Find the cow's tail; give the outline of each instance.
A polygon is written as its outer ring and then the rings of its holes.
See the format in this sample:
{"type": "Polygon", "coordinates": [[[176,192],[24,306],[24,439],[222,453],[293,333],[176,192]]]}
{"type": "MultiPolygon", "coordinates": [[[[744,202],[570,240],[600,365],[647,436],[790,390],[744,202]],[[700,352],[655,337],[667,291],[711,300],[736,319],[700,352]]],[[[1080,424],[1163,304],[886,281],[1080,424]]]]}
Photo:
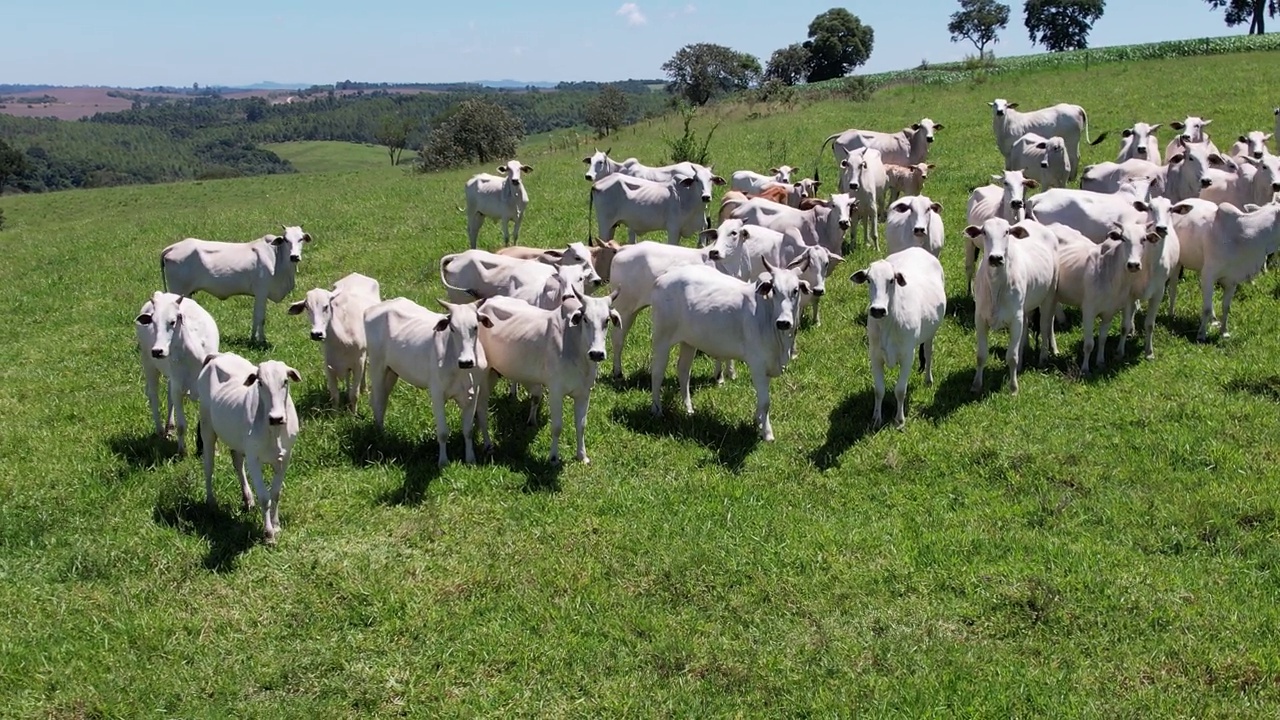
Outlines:
{"type": "Polygon", "coordinates": [[[201,456],[203,453],[204,446],[202,434],[202,423],[198,419],[196,429],[196,453],[201,456]]]}
{"type": "Polygon", "coordinates": [[[592,217],[594,206],[594,199],[595,189],[593,184],[589,191],[588,213],[587,220],[588,227],[587,238],[587,244],[590,245],[592,240],[592,217]]]}
{"type": "Polygon", "coordinates": [[[1108,131],[1105,131],[1096,138],[1091,141],[1089,139],[1088,121],[1087,114],[1082,108],[1081,110],[1081,117],[1083,121],[1084,129],[1084,136],[1087,143],[1092,146],[1096,146],[1104,141],[1108,135],[1108,131]]]}
{"type": "Polygon", "coordinates": [[[167,278],[165,271],[165,261],[168,250],[166,250],[162,251],[160,255],[160,265],[162,281],[162,287],[164,292],[168,293],[167,278]]]}
{"type": "Polygon", "coordinates": [[[454,255],[445,255],[440,262],[440,279],[446,291],[452,291],[457,294],[461,294],[466,295],[474,299],[482,299],[482,296],[475,290],[453,286],[446,280],[446,267],[449,261],[455,257],[454,255]]]}
{"type": "Polygon", "coordinates": [[[833,134],[825,139],[823,143],[820,147],[815,162],[815,170],[813,176],[813,181],[820,181],[819,170],[823,152],[828,144],[840,136],[837,134],[833,134]]]}

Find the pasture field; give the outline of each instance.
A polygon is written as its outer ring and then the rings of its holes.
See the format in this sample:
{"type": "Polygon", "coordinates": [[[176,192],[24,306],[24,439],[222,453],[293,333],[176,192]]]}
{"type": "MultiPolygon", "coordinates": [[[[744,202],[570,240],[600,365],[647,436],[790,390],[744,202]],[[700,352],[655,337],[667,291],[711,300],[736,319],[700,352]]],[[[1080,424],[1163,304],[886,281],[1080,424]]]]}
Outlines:
{"type": "Polygon", "coordinates": [[[407,166],[412,162],[413,152],[407,149],[401,158],[402,165],[398,167],[391,165],[386,148],[368,144],[339,141],[295,141],[279,143],[263,143],[262,147],[275,153],[292,164],[300,172],[306,173],[323,172],[349,172],[375,169],[407,171],[407,166]]]}
{"type": "MultiPolygon", "coordinates": [[[[930,154],[938,166],[925,191],[945,205],[948,317],[937,339],[934,388],[913,374],[906,430],[870,431],[871,387],[864,328],[866,290],[848,281],[876,252],[855,250],[829,281],[822,326],[801,329],[798,358],[773,382],[775,443],[757,443],[751,421],[755,397],[746,373],[717,388],[704,357],[695,364],[694,417],[678,414],[672,360],[662,421],[649,416],[647,311],[628,341],[623,382],[602,378],[593,393],[586,438],[593,463],[549,467],[546,410],[538,428],[524,427],[525,401],[493,400],[497,451],[489,463],[438,468],[428,398],[402,384],[392,396],[385,437],[374,433],[366,399],[355,417],[328,409],[319,347],[308,339],[305,320],[268,307],[269,350],[246,347],[252,301],[198,298],[220,323],[225,349],[288,361],[304,375],[293,391],[304,424],[280,504],[284,528],[277,548],[260,545],[261,515],[241,512],[227,452],[218,453],[215,509],[205,509],[199,461],[152,437],[131,326],[140,304],[159,286],[158,250],[182,236],[250,240],[288,222],[310,231],[294,297],[354,270],[379,278],[384,297],[440,298],[439,256],[466,247],[461,184],[476,168],[421,177],[403,172],[293,175],[6,197],[0,339],[0,715],[12,717],[238,717],[473,716],[1274,717],[1280,707],[1280,420],[1280,278],[1265,273],[1238,293],[1229,340],[1195,344],[1199,291],[1188,273],[1176,317],[1160,317],[1153,362],[1131,341],[1126,358],[1087,378],[1078,377],[1078,312],[1060,336],[1061,354],[1047,367],[1025,371],[1018,398],[1005,390],[1004,334],[995,333],[985,393],[970,394],[975,343],[958,242],[967,190],[1000,169],[986,101],[1002,96],[1029,108],[1070,100],[1088,108],[1091,133],[1112,132],[1103,146],[1081,149],[1086,163],[1114,158],[1123,126],[1203,115],[1223,148],[1241,131],[1270,127],[1275,53],[1155,61],[994,78],[978,85],[884,90],[870,102],[721,108],[711,153],[719,173],[786,162],[810,170],[821,139],[851,126],[895,130],[926,115],[946,125],[930,154]]],[[[534,156],[522,242],[549,246],[584,238],[586,199],[580,152],[534,156]]],[[[612,137],[613,157],[661,162],[673,120],[612,137]]],[[[450,407],[452,457],[462,453],[457,409],[450,407]]],[[[480,242],[494,249],[501,233],[489,223],[480,242]]],[[[824,155],[823,179],[834,181],[834,161],[824,155]]]]}

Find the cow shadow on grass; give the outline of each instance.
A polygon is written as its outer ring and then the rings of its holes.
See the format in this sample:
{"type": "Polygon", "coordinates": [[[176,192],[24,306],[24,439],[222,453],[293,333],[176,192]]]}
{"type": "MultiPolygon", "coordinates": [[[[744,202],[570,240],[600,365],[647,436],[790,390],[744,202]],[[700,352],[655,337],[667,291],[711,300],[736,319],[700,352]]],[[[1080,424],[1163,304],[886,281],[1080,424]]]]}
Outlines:
{"type": "Polygon", "coordinates": [[[174,497],[160,500],[153,509],[153,519],[156,523],[186,534],[200,537],[208,543],[208,551],[203,560],[204,567],[213,572],[222,573],[234,571],[239,557],[260,541],[262,531],[258,523],[252,521],[256,510],[245,513],[232,513],[220,504],[210,507],[202,500],[189,497],[174,497]]]}
{"type": "MultiPolygon", "coordinates": [[[[871,422],[871,414],[874,404],[874,390],[869,387],[861,391],[848,395],[829,413],[827,436],[823,444],[810,452],[810,460],[821,470],[827,470],[839,465],[839,458],[844,452],[870,434],[876,431],[871,422]]],[[[892,424],[893,409],[886,415],[892,424]]],[[[888,391],[886,399],[892,400],[892,392],[888,391]]]]}
{"type": "MultiPolygon", "coordinates": [[[[380,431],[372,422],[351,424],[342,446],[353,465],[362,466],[381,464],[391,464],[401,468],[404,474],[401,486],[383,493],[378,500],[381,504],[415,506],[423,502],[430,484],[441,475],[442,469],[438,464],[438,448],[433,432],[430,436],[410,437],[392,428],[386,428],[380,431]]],[[[458,445],[459,457],[461,449],[459,441],[458,445]]],[[[451,442],[450,449],[456,444],[451,442]]]]}
{"type": "Polygon", "coordinates": [[[270,351],[274,346],[270,341],[264,342],[256,340],[251,340],[248,336],[240,335],[223,336],[220,341],[220,345],[223,351],[270,351]]]}
{"type": "Polygon", "coordinates": [[[1261,399],[1273,402],[1280,403],[1280,375],[1273,374],[1265,377],[1251,377],[1243,376],[1232,379],[1223,385],[1226,390],[1237,393],[1246,393],[1254,395],[1261,399]]]}
{"type": "MultiPolygon", "coordinates": [[[[485,459],[525,476],[522,492],[559,492],[559,480],[562,464],[551,463],[547,457],[530,454],[530,446],[544,425],[549,424],[548,398],[544,395],[538,417],[533,425],[527,423],[531,399],[523,394],[513,399],[506,391],[490,397],[489,425],[494,447],[485,459]]],[[[564,407],[565,419],[561,434],[560,458],[563,464],[576,458],[575,433],[571,409],[573,404],[572,398],[565,398],[564,407]]],[[[482,441],[477,430],[477,453],[483,457],[482,441]]]]}
{"type": "Polygon", "coordinates": [[[111,452],[133,468],[149,468],[157,466],[167,461],[179,458],[176,440],[170,437],[162,437],[155,434],[153,430],[120,433],[107,440],[107,445],[111,452]]]}
{"type": "Polygon", "coordinates": [[[717,416],[696,412],[692,415],[685,414],[677,388],[663,388],[663,417],[653,416],[648,403],[635,407],[615,407],[611,414],[614,421],[637,433],[661,437],[671,436],[696,442],[714,453],[715,462],[731,472],[741,471],[747,458],[761,441],[753,422],[728,423],[717,416]]]}
{"type": "Polygon", "coordinates": [[[330,415],[335,415],[340,412],[346,412],[347,406],[344,394],[340,391],[339,396],[341,407],[335,408],[325,385],[312,385],[306,387],[301,394],[294,394],[296,411],[301,419],[308,419],[330,415]]]}

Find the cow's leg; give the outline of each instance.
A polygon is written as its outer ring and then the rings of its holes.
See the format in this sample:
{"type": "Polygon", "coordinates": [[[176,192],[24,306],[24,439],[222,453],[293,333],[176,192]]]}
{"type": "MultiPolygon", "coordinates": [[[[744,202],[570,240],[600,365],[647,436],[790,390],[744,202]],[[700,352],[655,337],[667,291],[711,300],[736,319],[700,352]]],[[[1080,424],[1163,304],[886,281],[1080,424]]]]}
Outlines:
{"type": "Polygon", "coordinates": [[[899,375],[895,389],[896,408],[895,425],[900,429],[904,427],[905,421],[906,398],[909,378],[913,363],[912,352],[906,352],[905,357],[899,358],[899,375]]]}
{"type": "Polygon", "coordinates": [[[988,329],[987,324],[983,317],[977,313],[975,319],[976,345],[977,350],[975,374],[971,387],[972,392],[980,392],[982,388],[985,365],[988,358],[988,329]]]}
{"type": "Polygon", "coordinates": [[[526,423],[530,426],[536,425],[538,418],[543,395],[547,388],[540,384],[532,384],[527,387],[530,393],[530,412],[526,423]]]}
{"type": "Polygon", "coordinates": [[[339,396],[339,373],[337,369],[331,365],[326,364],[326,382],[332,405],[336,409],[341,408],[341,402],[339,396]]]}
{"type": "Polygon", "coordinates": [[[549,460],[553,464],[560,463],[559,451],[560,439],[563,422],[563,405],[565,396],[558,388],[553,391],[550,387],[546,387],[549,395],[550,431],[550,442],[551,446],[549,460]]]}
{"type": "Polygon", "coordinates": [[[1010,324],[1009,343],[1006,355],[1006,364],[1008,365],[1011,394],[1017,395],[1019,389],[1018,382],[1018,374],[1025,329],[1025,315],[1020,309],[1014,316],[1010,324]]]}
{"type": "Polygon", "coordinates": [[[612,329],[613,370],[612,374],[614,378],[623,378],[622,363],[622,353],[626,338],[638,314],[634,309],[630,311],[620,311],[620,324],[612,329]]]}
{"type": "Polygon", "coordinates": [[[470,249],[477,249],[478,235],[484,220],[484,216],[477,212],[469,212],[467,218],[468,224],[467,229],[470,249]]]}
{"type": "Polygon", "coordinates": [[[203,467],[206,489],[206,504],[211,507],[215,506],[215,501],[212,482],[216,437],[209,417],[203,414],[202,408],[202,416],[199,424],[200,440],[203,467]]]}
{"type": "Polygon", "coordinates": [[[681,396],[684,404],[686,413],[692,416],[693,412],[690,391],[691,369],[697,351],[693,346],[687,343],[681,343],[677,363],[677,371],[681,396]]]}
{"type": "Polygon", "coordinates": [[[761,439],[767,442],[772,442],[774,438],[769,414],[771,401],[770,396],[770,380],[764,367],[751,367],[751,373],[752,381],[755,386],[757,397],[757,408],[756,412],[761,439]]]}
{"type": "Polygon", "coordinates": [[[1213,279],[1207,272],[1201,271],[1200,278],[1202,297],[1201,320],[1197,340],[1203,342],[1207,340],[1207,333],[1209,325],[1213,318],[1213,304],[1214,284],[1213,279]]]}
{"type": "Polygon", "coordinates": [[[167,426],[161,420],[159,409],[160,404],[159,397],[159,387],[160,369],[144,363],[143,370],[145,389],[156,435],[163,438],[167,432],[167,426]]]}
{"type": "Polygon", "coordinates": [[[271,513],[270,500],[270,494],[264,483],[261,459],[255,456],[248,458],[248,474],[252,482],[253,489],[257,494],[257,504],[263,515],[264,533],[264,541],[270,545],[275,544],[275,529],[271,513]]]}
{"type": "Polygon", "coordinates": [[[446,449],[449,431],[446,414],[446,398],[443,388],[431,388],[431,398],[436,427],[436,437],[438,444],[438,467],[444,467],[448,462],[447,449],[446,449]]]}
{"type": "Polygon", "coordinates": [[[251,338],[251,342],[257,341],[263,344],[266,344],[265,328],[267,297],[264,291],[255,296],[255,302],[253,316],[251,338]]]}
{"type": "Polygon", "coordinates": [[[245,453],[231,449],[230,453],[234,470],[242,492],[242,507],[245,512],[251,510],[254,504],[254,495],[246,476],[245,465],[245,453]]]}
{"type": "Polygon", "coordinates": [[[458,398],[462,417],[462,431],[464,442],[464,459],[467,464],[474,464],[476,460],[474,445],[474,430],[478,401],[478,392],[473,387],[471,392],[464,394],[458,398]]]}
{"type": "Polygon", "coordinates": [[[574,413],[577,448],[576,458],[584,464],[591,464],[585,449],[585,429],[590,397],[589,391],[574,396],[574,413]]]}
{"type": "Polygon", "coordinates": [[[515,244],[519,244],[519,238],[523,215],[523,210],[518,210],[515,217],[513,225],[513,233],[512,240],[515,244]]]}
{"type": "Polygon", "coordinates": [[[963,242],[964,262],[968,290],[971,297],[974,295],[974,283],[976,259],[977,250],[973,246],[969,238],[966,235],[963,242]]]}
{"type": "Polygon", "coordinates": [[[884,372],[884,359],[878,351],[871,354],[871,369],[873,378],[874,398],[872,425],[877,428],[882,424],[882,405],[885,393],[884,372]]]}
{"type": "MultiPolygon", "coordinates": [[[[184,404],[185,390],[180,373],[171,373],[168,379],[168,394],[169,404],[174,417],[177,446],[179,455],[185,455],[186,450],[185,439],[187,427],[184,404]]],[[[171,363],[175,362],[171,357],[171,363]]]]}
{"type": "Polygon", "coordinates": [[[282,524],[279,517],[279,503],[288,464],[288,457],[273,464],[274,475],[270,492],[270,503],[272,522],[273,527],[277,533],[282,530],[282,524]]]}
{"type": "MultiPolygon", "coordinates": [[[[1172,269],[1166,284],[1166,288],[1169,300],[1168,307],[1168,313],[1171,318],[1175,315],[1176,298],[1178,290],[1179,276],[1181,273],[1181,266],[1172,269]]],[[[1155,305],[1158,311],[1159,305],[1155,305]]]]}
{"type": "MultiPolygon", "coordinates": [[[[1110,312],[1102,315],[1098,330],[1098,336],[1097,355],[1095,361],[1095,365],[1099,368],[1105,367],[1106,361],[1106,345],[1110,330],[1114,320],[1115,312],[1110,312]]],[[[1125,342],[1125,338],[1122,332],[1118,341],[1117,354],[1119,357],[1123,357],[1123,351],[1125,342]]]]}
{"type": "Polygon", "coordinates": [[[511,221],[510,216],[504,215],[501,220],[503,236],[503,244],[505,248],[510,245],[510,225],[511,221]]]}
{"type": "Polygon", "coordinates": [[[1229,339],[1230,335],[1228,328],[1228,316],[1232,300],[1237,287],[1236,283],[1224,283],[1222,305],[1223,312],[1220,323],[1220,339],[1229,339]]]}
{"type": "Polygon", "coordinates": [[[1041,334],[1039,358],[1039,365],[1044,366],[1048,359],[1050,353],[1056,356],[1058,352],[1055,325],[1056,314],[1062,311],[1051,294],[1041,306],[1040,319],[1040,330],[1041,334]]]}
{"type": "Polygon", "coordinates": [[[1153,347],[1153,338],[1156,316],[1163,297],[1158,297],[1147,302],[1147,309],[1144,316],[1145,352],[1145,359],[1151,360],[1155,358],[1153,347]]]}
{"type": "Polygon", "coordinates": [[[1086,303],[1082,308],[1082,362],[1080,368],[1081,373],[1087,375],[1090,371],[1090,356],[1095,346],[1095,315],[1097,310],[1086,303]]]}
{"type": "Polygon", "coordinates": [[[820,316],[820,310],[821,298],[816,296],[812,298],[812,322],[815,327],[819,327],[821,323],[820,316]]]}
{"type": "Polygon", "coordinates": [[[933,364],[933,338],[930,338],[921,345],[924,362],[925,385],[932,386],[934,382],[932,362],[933,364]]]}
{"type": "Polygon", "coordinates": [[[662,334],[655,332],[653,338],[653,347],[651,365],[651,410],[654,415],[662,416],[661,395],[661,387],[670,358],[671,342],[662,334]]]}
{"type": "Polygon", "coordinates": [[[398,374],[389,368],[378,364],[373,364],[371,371],[370,403],[374,418],[375,426],[380,432],[385,426],[385,414],[389,397],[398,379],[398,374]]]}
{"type": "Polygon", "coordinates": [[[352,412],[356,412],[360,395],[363,393],[366,377],[365,357],[362,355],[353,366],[351,370],[351,377],[349,395],[350,408],[352,412]]]}
{"type": "Polygon", "coordinates": [[[492,452],[493,446],[489,431],[489,400],[492,387],[496,379],[496,373],[492,371],[487,371],[477,378],[478,382],[476,397],[476,418],[481,434],[486,453],[492,452]]]}

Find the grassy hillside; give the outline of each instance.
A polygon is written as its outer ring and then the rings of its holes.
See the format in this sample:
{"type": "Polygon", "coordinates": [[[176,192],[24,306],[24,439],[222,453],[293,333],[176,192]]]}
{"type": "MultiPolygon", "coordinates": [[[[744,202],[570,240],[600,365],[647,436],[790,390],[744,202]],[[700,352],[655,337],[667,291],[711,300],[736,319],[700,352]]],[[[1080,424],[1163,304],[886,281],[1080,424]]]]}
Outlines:
{"type": "MultiPolygon", "coordinates": [[[[995,334],[986,394],[970,395],[975,342],[958,244],[967,189],[1000,168],[985,101],[1002,96],[1031,108],[1068,99],[1088,107],[1092,134],[1111,129],[1114,140],[1083,151],[1086,163],[1115,157],[1115,132],[1137,119],[1166,123],[1192,113],[1212,118],[1219,141],[1272,122],[1266,77],[1280,56],[1272,53],[1111,65],[941,88],[905,87],[880,92],[872,102],[724,108],[712,147],[718,171],[788,162],[809,169],[822,138],[850,126],[896,129],[925,115],[945,124],[929,158],[939,166],[926,192],[945,205],[948,318],[938,338],[934,388],[913,374],[907,429],[873,432],[865,334],[866,291],[847,280],[876,253],[856,250],[830,280],[822,326],[802,329],[799,356],[773,384],[775,444],[756,443],[750,421],[755,398],[746,374],[717,388],[704,358],[695,365],[694,417],[680,416],[670,376],[664,421],[649,417],[646,312],[625,349],[625,382],[600,381],[592,396],[587,439],[592,465],[547,466],[548,426],[524,428],[525,404],[495,399],[496,456],[488,464],[438,468],[426,394],[401,385],[391,400],[386,437],[375,436],[366,401],[356,417],[327,409],[320,353],[300,319],[269,306],[267,351],[246,347],[252,302],[198,298],[218,319],[227,350],[288,361],[304,374],[294,394],[304,425],[280,508],[285,530],[276,549],[259,545],[260,516],[241,513],[227,453],[217,457],[217,510],[204,509],[200,462],[152,439],[130,323],[158,282],[157,251],[182,236],[246,240],[296,222],[311,232],[296,294],[355,270],[379,278],[385,298],[403,294],[425,304],[440,296],[437,259],[466,245],[460,186],[475,169],[422,177],[406,173],[306,174],[3,198],[7,312],[0,314],[0,498],[0,707],[11,716],[689,716],[1268,717],[1280,708],[1279,422],[1280,282],[1266,273],[1237,295],[1229,341],[1195,344],[1197,285],[1189,274],[1176,317],[1159,320],[1154,362],[1137,351],[1091,378],[1077,377],[1078,325],[1060,335],[1061,355],[1048,367],[1025,372],[1018,398],[1006,393],[1002,334],[995,334]]],[[[534,156],[523,242],[550,246],[584,237],[586,188],[577,151],[534,156]]],[[[613,137],[614,156],[659,161],[675,124],[653,123],[613,137]]],[[[451,455],[461,455],[457,410],[451,407],[451,455]]],[[[494,249],[501,234],[488,224],[481,242],[494,249]]]]}
{"type": "MultiPolygon", "coordinates": [[[[263,144],[264,148],[272,151],[289,162],[300,172],[345,172],[374,169],[394,170],[386,149],[375,145],[335,141],[299,141],[295,142],[263,144]]],[[[402,163],[410,163],[414,153],[406,151],[401,158],[402,163]]]]}

